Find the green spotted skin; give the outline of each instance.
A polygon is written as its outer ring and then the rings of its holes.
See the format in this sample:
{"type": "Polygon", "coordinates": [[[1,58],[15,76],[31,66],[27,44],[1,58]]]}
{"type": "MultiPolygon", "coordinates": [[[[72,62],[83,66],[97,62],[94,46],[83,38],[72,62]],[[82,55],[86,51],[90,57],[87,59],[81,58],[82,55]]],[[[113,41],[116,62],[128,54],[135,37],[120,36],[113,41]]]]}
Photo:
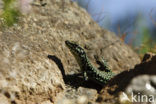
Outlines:
{"type": "Polygon", "coordinates": [[[85,80],[89,80],[88,79],[93,81],[99,84],[103,85],[107,83],[114,75],[112,72],[105,63],[106,67],[104,68],[108,68],[104,71],[102,71],[94,67],[89,60],[83,48],[82,48],[77,44],[75,42],[67,41],[69,40],[65,41],[66,46],[70,49],[70,51],[73,55],[78,63],[83,73],[85,80]]]}

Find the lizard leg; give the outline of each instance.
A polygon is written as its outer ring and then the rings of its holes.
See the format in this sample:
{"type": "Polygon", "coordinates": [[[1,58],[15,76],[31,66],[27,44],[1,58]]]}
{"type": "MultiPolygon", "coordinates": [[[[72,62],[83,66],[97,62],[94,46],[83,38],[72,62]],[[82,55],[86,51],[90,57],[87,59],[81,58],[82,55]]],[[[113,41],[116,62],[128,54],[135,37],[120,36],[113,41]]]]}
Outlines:
{"type": "Polygon", "coordinates": [[[88,77],[86,72],[84,72],[83,76],[84,74],[84,78],[87,82],[88,78],[88,77]]]}
{"type": "Polygon", "coordinates": [[[100,61],[102,66],[103,67],[105,71],[110,72],[111,72],[111,68],[110,70],[106,60],[102,57],[100,61]]]}
{"type": "Polygon", "coordinates": [[[107,62],[103,57],[99,58],[98,56],[94,56],[96,60],[96,63],[100,65],[100,67],[98,69],[102,71],[111,72],[111,71],[108,66],[107,62]]]}

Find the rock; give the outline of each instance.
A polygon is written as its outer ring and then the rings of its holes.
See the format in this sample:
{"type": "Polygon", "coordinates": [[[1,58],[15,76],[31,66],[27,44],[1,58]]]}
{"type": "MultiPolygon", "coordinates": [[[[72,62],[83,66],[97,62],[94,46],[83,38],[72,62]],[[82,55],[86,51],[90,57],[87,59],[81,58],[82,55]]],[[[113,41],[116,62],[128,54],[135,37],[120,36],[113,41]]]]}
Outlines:
{"type": "MultiPolygon", "coordinates": [[[[100,96],[99,94],[100,101],[111,100],[109,99],[114,99],[118,96],[122,95],[124,94],[119,92],[124,92],[129,98],[130,102],[134,93],[138,98],[136,101],[140,102],[147,99],[145,99],[140,98],[143,96],[147,96],[148,97],[147,100],[149,101],[149,96],[151,96],[151,94],[153,98],[156,98],[156,69],[156,63],[155,65],[156,59],[156,55],[152,53],[146,53],[141,63],[135,66],[135,68],[127,71],[124,71],[117,75],[105,86],[101,92],[100,96]],[[111,98],[105,97],[106,94],[109,94],[107,95],[113,97],[111,98]]],[[[116,99],[116,102],[118,102],[118,99],[116,99]]],[[[154,100],[155,102],[155,99],[154,100]]],[[[146,101],[145,102],[146,104],[146,101]]]]}
{"type": "Polygon", "coordinates": [[[4,94],[0,94],[0,104],[10,104],[10,100],[9,102],[7,98],[4,94]]]}
{"type": "MultiPolygon", "coordinates": [[[[90,101],[95,101],[97,98],[97,91],[95,89],[91,89],[87,88],[79,87],[78,90],[79,95],[83,96],[83,98],[88,97],[86,98],[90,101]]],[[[80,97],[80,99],[81,99],[81,98],[80,97]]]]}
{"type": "Polygon", "coordinates": [[[156,54],[152,53],[149,52],[145,54],[143,58],[142,62],[145,62],[151,60],[151,58],[156,54]]]}
{"type": "Polygon", "coordinates": [[[79,96],[79,98],[77,100],[77,104],[87,104],[88,102],[87,96],[82,95],[84,96],[79,96]]]}
{"type": "Polygon", "coordinates": [[[93,63],[95,62],[94,57],[95,55],[102,56],[107,60],[109,65],[113,71],[118,72],[122,70],[126,70],[135,66],[140,60],[137,54],[120,40],[115,34],[106,30],[101,29],[91,18],[86,12],[85,10],[77,6],[77,4],[66,0],[68,2],[62,2],[62,0],[47,0],[45,6],[40,6],[32,5],[32,9],[30,13],[19,18],[19,22],[12,27],[6,28],[1,27],[0,32],[0,87],[1,93],[0,99],[4,99],[6,103],[11,101],[14,103],[21,104],[50,103],[48,102],[55,103],[57,100],[57,95],[64,92],[65,86],[64,81],[63,81],[65,74],[69,74],[71,71],[78,72],[79,67],[76,61],[67,48],[64,43],[65,40],[71,40],[76,41],[85,47],[90,47],[85,49],[89,57],[93,63]]]}
{"type": "Polygon", "coordinates": [[[127,88],[125,89],[126,93],[131,94],[131,93],[138,94],[139,93],[145,95],[152,95],[156,97],[156,87],[154,86],[156,83],[154,81],[156,80],[156,76],[143,75],[139,75],[141,76],[134,77],[127,88]]]}
{"type": "MultiPolygon", "coordinates": [[[[140,75],[138,76],[133,78],[130,83],[127,87],[124,92],[127,97],[128,97],[127,101],[135,103],[139,102],[137,103],[152,104],[156,103],[156,88],[155,84],[156,85],[155,81],[156,79],[156,75],[151,75],[153,76],[147,75],[140,75]]],[[[123,102],[123,100],[119,101],[122,102],[123,102]]],[[[123,94],[122,92],[121,95],[123,94]]]]}
{"type": "Polygon", "coordinates": [[[65,91],[64,94],[64,95],[59,96],[59,97],[56,104],[63,104],[61,103],[67,104],[63,102],[65,102],[73,104],[88,104],[88,102],[95,102],[96,98],[97,100],[97,95],[98,95],[96,90],[95,89],[80,87],[76,89],[71,88],[73,87],[68,86],[65,91]]]}
{"type": "Polygon", "coordinates": [[[53,104],[49,101],[50,100],[41,102],[41,104],[53,104]]]}

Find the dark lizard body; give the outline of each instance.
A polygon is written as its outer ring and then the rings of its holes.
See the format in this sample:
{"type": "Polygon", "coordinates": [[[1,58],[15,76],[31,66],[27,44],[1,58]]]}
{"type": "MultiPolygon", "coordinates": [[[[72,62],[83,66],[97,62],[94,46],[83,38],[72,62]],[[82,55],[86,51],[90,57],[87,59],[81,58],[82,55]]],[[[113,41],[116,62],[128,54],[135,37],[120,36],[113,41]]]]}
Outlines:
{"type": "Polygon", "coordinates": [[[88,80],[89,79],[99,84],[103,85],[107,83],[114,75],[110,69],[108,67],[105,61],[103,61],[105,69],[105,71],[102,71],[94,67],[89,60],[83,48],[82,48],[77,44],[75,42],[65,41],[66,46],[68,47],[73,55],[77,61],[83,73],[85,80],[88,80]]]}

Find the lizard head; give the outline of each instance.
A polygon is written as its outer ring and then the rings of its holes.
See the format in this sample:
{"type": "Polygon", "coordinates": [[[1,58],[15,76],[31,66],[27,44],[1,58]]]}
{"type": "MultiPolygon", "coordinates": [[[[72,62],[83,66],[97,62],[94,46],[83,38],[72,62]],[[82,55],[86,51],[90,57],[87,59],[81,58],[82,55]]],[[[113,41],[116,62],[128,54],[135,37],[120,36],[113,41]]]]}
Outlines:
{"type": "Polygon", "coordinates": [[[76,57],[84,57],[86,54],[83,48],[82,48],[77,44],[75,42],[67,41],[69,40],[65,41],[66,46],[70,49],[71,53],[76,57]]]}

